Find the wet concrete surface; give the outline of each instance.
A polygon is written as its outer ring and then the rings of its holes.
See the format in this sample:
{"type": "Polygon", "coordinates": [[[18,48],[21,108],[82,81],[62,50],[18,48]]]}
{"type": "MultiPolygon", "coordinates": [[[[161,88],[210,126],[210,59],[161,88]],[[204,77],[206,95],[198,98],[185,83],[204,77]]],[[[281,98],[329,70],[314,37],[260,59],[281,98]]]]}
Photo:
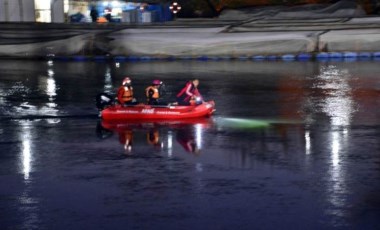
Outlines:
{"type": "Polygon", "coordinates": [[[380,104],[380,88],[376,62],[146,62],[137,63],[14,61],[1,60],[0,67],[1,122],[0,127],[0,224],[3,229],[280,229],[378,229],[380,213],[380,153],[379,149],[380,117],[378,108],[380,104]],[[185,122],[109,123],[101,122],[97,115],[94,98],[98,92],[114,92],[126,74],[132,78],[137,98],[142,102],[144,88],[156,77],[166,83],[166,99],[170,101],[188,78],[197,77],[201,80],[200,89],[206,99],[215,99],[217,111],[212,118],[185,122]]]}

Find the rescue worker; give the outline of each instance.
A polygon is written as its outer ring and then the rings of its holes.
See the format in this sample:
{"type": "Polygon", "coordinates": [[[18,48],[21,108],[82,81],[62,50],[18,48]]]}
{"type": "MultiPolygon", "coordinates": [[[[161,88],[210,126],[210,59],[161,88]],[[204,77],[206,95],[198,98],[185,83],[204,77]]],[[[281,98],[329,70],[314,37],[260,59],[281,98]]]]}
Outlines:
{"type": "Polygon", "coordinates": [[[161,81],[156,79],[152,81],[152,85],[151,85],[145,89],[145,91],[147,99],[147,103],[150,105],[166,105],[168,104],[161,101],[160,100],[160,93],[159,89],[162,84],[162,82],[161,81]]]}
{"type": "Polygon", "coordinates": [[[199,81],[198,79],[194,79],[191,81],[187,82],[187,83],[183,89],[176,95],[178,104],[181,105],[191,105],[196,103],[196,99],[199,98],[201,101],[201,96],[198,90],[199,81]]]}
{"type": "Polygon", "coordinates": [[[99,16],[98,12],[96,8],[96,6],[92,5],[94,6],[91,6],[90,14],[92,21],[93,22],[97,22],[99,16]]]}
{"type": "Polygon", "coordinates": [[[118,102],[122,105],[133,105],[137,104],[137,102],[135,98],[133,96],[133,88],[131,84],[131,80],[129,77],[125,77],[123,81],[121,86],[119,87],[117,95],[118,102]]]}

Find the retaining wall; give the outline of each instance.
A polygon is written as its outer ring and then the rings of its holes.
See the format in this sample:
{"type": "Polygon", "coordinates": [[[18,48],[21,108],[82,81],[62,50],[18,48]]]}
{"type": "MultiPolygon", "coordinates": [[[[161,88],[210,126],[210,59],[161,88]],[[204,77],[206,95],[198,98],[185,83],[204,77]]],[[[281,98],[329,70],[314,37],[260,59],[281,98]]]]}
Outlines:
{"type": "Polygon", "coordinates": [[[209,60],[216,59],[252,59],[256,60],[265,59],[280,59],[289,60],[337,56],[346,57],[377,57],[380,50],[380,33],[379,18],[372,17],[370,18],[349,19],[340,22],[332,21],[303,23],[300,26],[298,22],[279,21],[275,24],[255,26],[234,26],[227,23],[223,25],[216,20],[200,26],[178,22],[174,24],[142,26],[118,25],[81,25],[59,24],[0,24],[0,58],[49,58],[87,60],[106,60],[110,59],[121,60],[189,59],[209,60]]]}

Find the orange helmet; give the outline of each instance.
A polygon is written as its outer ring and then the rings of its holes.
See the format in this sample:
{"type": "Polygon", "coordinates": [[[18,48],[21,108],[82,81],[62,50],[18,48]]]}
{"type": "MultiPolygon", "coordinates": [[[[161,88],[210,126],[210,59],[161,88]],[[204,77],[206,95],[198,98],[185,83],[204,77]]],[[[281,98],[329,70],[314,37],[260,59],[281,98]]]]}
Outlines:
{"type": "Polygon", "coordinates": [[[125,77],[122,83],[122,85],[129,84],[131,84],[131,79],[129,77],[125,77]]]}

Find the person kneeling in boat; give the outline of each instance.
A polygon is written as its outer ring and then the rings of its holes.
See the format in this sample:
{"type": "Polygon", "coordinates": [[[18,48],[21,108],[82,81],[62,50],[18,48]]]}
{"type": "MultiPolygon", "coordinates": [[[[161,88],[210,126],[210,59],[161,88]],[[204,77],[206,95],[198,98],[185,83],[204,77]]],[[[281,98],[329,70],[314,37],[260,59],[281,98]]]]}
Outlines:
{"type": "Polygon", "coordinates": [[[119,87],[117,95],[118,102],[122,105],[136,105],[137,103],[136,99],[133,96],[133,88],[131,84],[131,79],[128,77],[126,77],[123,81],[121,86],[119,87]]]}
{"type": "Polygon", "coordinates": [[[198,79],[194,79],[191,81],[187,82],[187,83],[183,89],[177,94],[177,101],[179,105],[190,105],[201,104],[203,100],[202,101],[202,97],[198,90],[199,81],[198,79]]]}
{"type": "Polygon", "coordinates": [[[161,101],[160,96],[160,88],[163,83],[159,80],[153,80],[152,85],[151,85],[145,89],[147,99],[147,103],[150,105],[168,105],[168,103],[161,101]]]}

